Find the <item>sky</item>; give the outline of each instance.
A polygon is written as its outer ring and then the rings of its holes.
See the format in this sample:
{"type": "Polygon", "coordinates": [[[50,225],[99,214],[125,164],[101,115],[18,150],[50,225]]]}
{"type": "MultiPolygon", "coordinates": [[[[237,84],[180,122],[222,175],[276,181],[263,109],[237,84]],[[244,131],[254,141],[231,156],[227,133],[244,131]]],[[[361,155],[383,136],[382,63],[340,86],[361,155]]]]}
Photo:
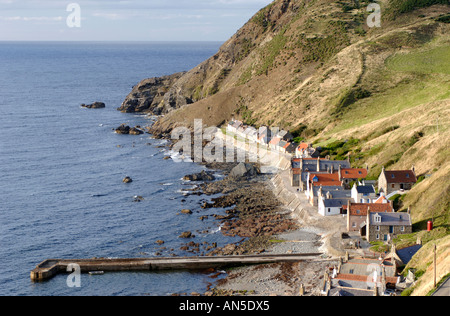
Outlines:
{"type": "Polygon", "coordinates": [[[260,9],[272,2],[271,0],[123,0],[0,0],[0,41],[225,41],[230,37],[242,26],[260,9]],[[76,5],[68,8],[71,3],[76,5]]]}

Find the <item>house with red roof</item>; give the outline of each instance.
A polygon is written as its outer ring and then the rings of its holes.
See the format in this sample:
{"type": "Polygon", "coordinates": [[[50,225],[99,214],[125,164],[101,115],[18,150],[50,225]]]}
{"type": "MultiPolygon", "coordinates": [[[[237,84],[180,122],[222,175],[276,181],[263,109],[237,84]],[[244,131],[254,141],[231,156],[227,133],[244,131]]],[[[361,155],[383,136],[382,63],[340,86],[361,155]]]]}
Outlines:
{"type": "Polygon", "coordinates": [[[356,181],[365,179],[368,175],[368,169],[364,168],[340,168],[339,171],[340,180],[342,181],[344,186],[348,189],[351,189],[351,183],[356,181]]]}
{"type": "Polygon", "coordinates": [[[347,231],[350,232],[359,231],[361,234],[361,236],[366,236],[367,222],[367,213],[393,213],[394,209],[390,203],[385,204],[379,203],[353,203],[349,201],[347,208],[347,231]]]}
{"type": "Polygon", "coordinates": [[[269,143],[270,148],[274,150],[278,150],[280,141],[281,141],[281,138],[279,137],[274,137],[269,143]]]}
{"type": "Polygon", "coordinates": [[[417,183],[417,179],[414,166],[411,170],[394,170],[388,171],[383,168],[378,180],[378,186],[379,192],[383,192],[386,196],[394,192],[403,190],[408,191],[406,190],[411,190],[413,186],[417,183]]]}
{"type": "Polygon", "coordinates": [[[319,151],[310,144],[302,142],[302,143],[295,148],[295,157],[298,158],[315,158],[319,157],[320,153],[319,151]]]}
{"type": "Polygon", "coordinates": [[[318,206],[318,196],[321,188],[325,187],[328,188],[343,189],[338,173],[309,173],[307,180],[308,185],[307,189],[305,193],[309,201],[312,206],[318,206]]]}

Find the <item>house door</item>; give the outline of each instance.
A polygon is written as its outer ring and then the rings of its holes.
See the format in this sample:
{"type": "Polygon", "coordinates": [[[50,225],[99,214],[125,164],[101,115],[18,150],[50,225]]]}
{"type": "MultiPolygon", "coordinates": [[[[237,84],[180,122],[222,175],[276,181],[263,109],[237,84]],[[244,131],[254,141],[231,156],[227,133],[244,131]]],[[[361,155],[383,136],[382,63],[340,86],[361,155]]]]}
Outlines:
{"type": "Polygon", "coordinates": [[[395,227],[391,226],[389,228],[389,233],[392,234],[394,233],[394,228],[395,227]]]}
{"type": "Polygon", "coordinates": [[[387,242],[388,240],[388,236],[386,233],[384,236],[384,241],[387,242]]]}
{"type": "Polygon", "coordinates": [[[367,236],[366,235],[366,231],[367,227],[365,224],[360,230],[360,235],[363,237],[367,236]]]}

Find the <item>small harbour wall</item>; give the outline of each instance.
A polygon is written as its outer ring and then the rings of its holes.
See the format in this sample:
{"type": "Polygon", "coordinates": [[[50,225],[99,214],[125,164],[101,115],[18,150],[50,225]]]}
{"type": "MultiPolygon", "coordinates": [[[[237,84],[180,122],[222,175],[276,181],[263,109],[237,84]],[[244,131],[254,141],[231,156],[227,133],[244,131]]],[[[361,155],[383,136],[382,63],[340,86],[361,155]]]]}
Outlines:
{"type": "Polygon", "coordinates": [[[81,273],[98,272],[121,272],[140,271],[145,272],[167,270],[202,270],[212,268],[224,268],[238,266],[257,264],[306,261],[311,260],[316,260],[322,253],[312,253],[310,254],[263,255],[239,256],[217,257],[194,257],[164,258],[120,259],[82,259],[66,260],[52,259],[46,260],[39,264],[30,274],[31,280],[37,282],[48,280],[61,273],[73,272],[67,271],[69,266],[78,265],[81,273]]]}

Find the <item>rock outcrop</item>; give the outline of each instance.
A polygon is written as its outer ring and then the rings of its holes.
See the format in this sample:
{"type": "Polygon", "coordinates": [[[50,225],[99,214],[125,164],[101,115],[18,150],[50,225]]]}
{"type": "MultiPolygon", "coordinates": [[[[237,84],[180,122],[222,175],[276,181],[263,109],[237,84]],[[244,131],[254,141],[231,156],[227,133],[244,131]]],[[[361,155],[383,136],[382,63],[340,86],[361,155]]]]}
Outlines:
{"type": "Polygon", "coordinates": [[[82,107],[90,109],[101,109],[106,107],[105,103],[101,102],[95,102],[91,104],[81,104],[81,108],[82,107]]]}
{"type": "Polygon", "coordinates": [[[182,94],[180,90],[173,86],[178,79],[186,73],[182,72],[167,76],[151,78],[143,80],[137,85],[133,89],[122,104],[117,110],[128,113],[143,112],[152,113],[156,115],[164,114],[175,108],[192,103],[192,100],[182,94]]]}
{"type": "Polygon", "coordinates": [[[229,173],[229,177],[233,178],[248,177],[253,177],[259,174],[260,172],[258,168],[251,164],[247,163],[241,163],[236,166],[236,167],[232,169],[230,175],[229,173]]]}
{"type": "Polygon", "coordinates": [[[122,124],[122,125],[115,130],[115,131],[117,134],[130,135],[140,135],[144,134],[144,132],[136,127],[131,127],[124,124],[122,124]]]}
{"type": "Polygon", "coordinates": [[[191,181],[214,181],[215,179],[215,178],[212,172],[203,171],[200,173],[190,175],[186,175],[184,178],[184,180],[191,181]]]}

